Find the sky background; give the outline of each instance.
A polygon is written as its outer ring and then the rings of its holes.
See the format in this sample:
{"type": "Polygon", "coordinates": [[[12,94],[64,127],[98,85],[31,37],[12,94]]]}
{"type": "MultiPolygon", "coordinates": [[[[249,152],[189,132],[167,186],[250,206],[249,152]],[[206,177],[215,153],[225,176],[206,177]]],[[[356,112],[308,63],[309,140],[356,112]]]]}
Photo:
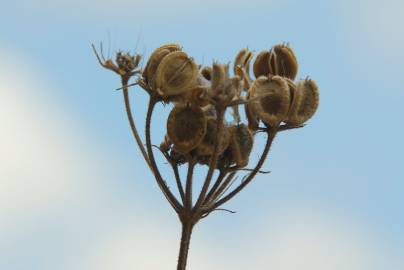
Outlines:
{"type": "MultiPolygon", "coordinates": [[[[103,42],[112,55],[118,49],[136,51],[147,56],[162,43],[177,42],[200,63],[208,65],[214,60],[225,62],[232,61],[238,50],[246,46],[257,52],[283,42],[290,42],[299,60],[298,78],[309,76],[318,83],[320,90],[320,108],[305,128],[279,134],[264,168],[272,173],[260,176],[226,206],[237,214],[214,213],[197,225],[191,244],[189,269],[354,270],[404,270],[404,180],[403,165],[404,65],[404,2],[397,0],[320,1],[274,0],[229,1],[155,0],[148,1],[124,0],[107,1],[51,0],[1,1],[0,20],[0,270],[50,270],[175,269],[181,224],[160,192],[132,139],[123,107],[121,93],[113,90],[120,86],[117,76],[100,68],[91,50],[91,43],[103,42]]],[[[131,93],[138,128],[143,128],[147,97],[135,87],[131,93]]],[[[165,116],[169,109],[159,106],[153,126],[153,140],[157,145],[164,134],[165,116]]],[[[160,161],[163,173],[169,177],[170,169],[160,161]]],[[[256,148],[262,147],[262,139],[257,139],[256,148]]]]}

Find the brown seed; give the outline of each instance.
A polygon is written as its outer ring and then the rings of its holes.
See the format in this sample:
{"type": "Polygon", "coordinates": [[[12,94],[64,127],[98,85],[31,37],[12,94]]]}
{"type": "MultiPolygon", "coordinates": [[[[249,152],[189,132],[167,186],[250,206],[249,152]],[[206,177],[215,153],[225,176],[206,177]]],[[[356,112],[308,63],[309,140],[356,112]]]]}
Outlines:
{"type": "Polygon", "coordinates": [[[290,102],[290,96],[288,84],[281,76],[274,76],[270,78],[260,77],[255,80],[249,90],[249,100],[250,98],[249,106],[254,114],[265,123],[273,127],[277,126],[282,121],[286,119],[289,110],[290,102]]]}
{"type": "Polygon", "coordinates": [[[253,72],[256,78],[258,78],[261,76],[268,76],[269,74],[269,62],[270,52],[266,50],[262,51],[257,55],[257,56],[253,65],[253,72]]]}
{"type": "Polygon", "coordinates": [[[205,135],[206,131],[207,121],[203,111],[200,107],[178,104],[170,113],[167,122],[167,131],[169,139],[173,142],[174,147],[179,153],[185,154],[189,152],[198,146],[203,139],[205,135]]]}
{"type": "Polygon", "coordinates": [[[147,83],[151,86],[152,86],[152,82],[156,74],[157,69],[159,65],[163,58],[171,52],[176,51],[180,51],[181,47],[177,44],[166,44],[154,50],[147,63],[143,73],[143,76],[146,82],[147,83]]]}
{"type": "Polygon", "coordinates": [[[250,62],[253,57],[253,53],[246,48],[245,48],[241,50],[240,50],[236,57],[234,61],[234,65],[233,70],[236,75],[237,73],[237,67],[239,67],[245,70],[247,74],[248,74],[250,62]]]}
{"type": "Polygon", "coordinates": [[[271,50],[270,63],[270,73],[273,75],[277,75],[289,78],[293,81],[296,77],[298,69],[298,65],[296,57],[292,49],[286,45],[282,44],[274,46],[271,50]]]}
{"type": "Polygon", "coordinates": [[[319,103],[319,94],[318,87],[314,81],[309,79],[298,81],[296,86],[296,90],[293,99],[292,104],[289,111],[288,118],[285,122],[291,125],[301,125],[312,117],[316,111],[318,107],[319,103]]]}
{"type": "Polygon", "coordinates": [[[241,124],[232,127],[232,133],[230,145],[230,151],[232,162],[236,164],[237,166],[242,167],[246,166],[248,164],[249,158],[253,145],[253,135],[245,124],[241,124]]]}
{"type": "Polygon", "coordinates": [[[155,87],[160,92],[163,97],[176,96],[184,93],[192,87],[192,84],[195,84],[198,74],[198,70],[197,66],[191,58],[189,58],[187,54],[181,51],[170,52],[167,56],[165,56],[157,68],[156,74],[155,87]]]}

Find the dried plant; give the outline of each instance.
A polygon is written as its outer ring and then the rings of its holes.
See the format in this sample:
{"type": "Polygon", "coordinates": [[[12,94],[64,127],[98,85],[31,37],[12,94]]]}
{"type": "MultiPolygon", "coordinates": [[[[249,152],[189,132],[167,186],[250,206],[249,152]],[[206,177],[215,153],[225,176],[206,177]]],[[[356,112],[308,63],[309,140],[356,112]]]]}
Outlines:
{"type": "Polygon", "coordinates": [[[177,270],[185,270],[192,229],[200,220],[217,210],[231,211],[220,208],[246,187],[258,173],[269,173],[261,170],[270,150],[271,145],[277,133],[291,129],[303,127],[304,123],[314,115],[319,103],[319,94],[317,85],[313,80],[305,79],[295,83],[298,66],[294,51],[286,44],[277,45],[270,49],[259,52],[253,64],[254,80],[250,75],[250,64],[253,58],[253,53],[247,49],[242,49],[235,58],[232,77],[229,72],[229,64],[214,63],[210,66],[199,66],[177,44],[166,44],[156,49],[151,55],[144,68],[138,67],[142,56],[118,52],[115,61],[106,58],[93,47],[94,51],[100,64],[105,68],[111,70],[120,76],[127,115],[133,135],[147,164],[154,176],[158,185],[165,197],[177,214],[182,225],[182,232],[177,270]],[[149,94],[145,131],[145,145],[141,140],[134,121],[129,100],[129,87],[136,85],[143,89],[149,94]],[[150,130],[153,112],[158,102],[173,103],[174,107],[168,116],[166,135],[159,147],[152,144],[150,130]],[[157,147],[171,166],[179,196],[175,196],[162,176],[156,163],[153,147],[157,147]],[[256,135],[261,132],[266,134],[266,142],[258,161],[252,169],[247,167],[256,135]],[[207,173],[197,197],[193,197],[193,180],[195,165],[207,166],[207,173]],[[187,164],[186,179],[180,179],[179,166],[187,164]],[[236,175],[243,170],[247,172],[240,183],[235,184],[236,175]],[[231,110],[233,119],[229,122],[225,115],[227,110],[231,110]],[[239,106],[244,107],[245,117],[240,116],[239,106]],[[134,83],[129,84],[130,79],[134,79],[134,83]],[[219,174],[214,178],[216,169],[219,174]]]}

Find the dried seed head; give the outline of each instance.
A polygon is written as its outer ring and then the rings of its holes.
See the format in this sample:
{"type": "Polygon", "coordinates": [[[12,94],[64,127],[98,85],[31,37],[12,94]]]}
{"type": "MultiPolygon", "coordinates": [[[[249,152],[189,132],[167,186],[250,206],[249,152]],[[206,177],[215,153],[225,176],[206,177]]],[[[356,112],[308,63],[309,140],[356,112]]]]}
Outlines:
{"type": "Polygon", "coordinates": [[[226,106],[241,90],[242,86],[242,82],[239,76],[235,76],[232,78],[230,78],[229,73],[229,64],[222,64],[214,63],[212,67],[212,74],[211,87],[208,93],[210,98],[216,102],[216,105],[222,106],[226,106]]]}
{"type": "Polygon", "coordinates": [[[296,57],[292,49],[288,45],[280,44],[282,45],[277,45],[272,48],[270,52],[269,63],[269,70],[270,74],[289,78],[294,80],[297,74],[298,69],[298,65],[296,57]]]}
{"type": "Polygon", "coordinates": [[[232,134],[229,147],[231,156],[232,163],[235,163],[237,166],[242,167],[246,166],[248,164],[249,158],[253,145],[253,135],[245,124],[241,124],[236,126],[231,127],[231,134],[232,134]]]}
{"type": "MultiPolygon", "coordinates": [[[[215,119],[211,118],[207,120],[207,128],[206,133],[201,143],[197,146],[196,151],[197,155],[202,156],[209,156],[213,154],[214,152],[214,148],[217,135],[217,122],[215,119]]],[[[229,130],[226,126],[224,126],[222,135],[221,139],[221,143],[219,146],[219,155],[223,153],[224,151],[228,146],[230,142],[230,136],[231,134],[229,130]]]]}
{"type": "Polygon", "coordinates": [[[141,57],[140,55],[133,55],[133,56],[128,53],[126,53],[118,52],[116,55],[116,65],[117,63],[119,69],[127,73],[129,73],[131,72],[138,67],[141,57]]]}
{"type": "Polygon", "coordinates": [[[249,107],[255,115],[265,123],[273,127],[277,126],[282,121],[286,119],[289,110],[290,102],[290,96],[288,84],[281,76],[274,76],[270,78],[264,77],[260,77],[254,81],[249,91],[250,102],[249,107]]]}
{"type": "Polygon", "coordinates": [[[292,103],[289,111],[288,118],[285,122],[291,125],[298,125],[302,124],[312,117],[316,111],[318,107],[319,103],[319,94],[318,87],[314,81],[309,79],[298,81],[294,94],[292,103]]]}
{"type": "Polygon", "coordinates": [[[153,85],[153,81],[155,77],[157,69],[159,65],[163,58],[171,52],[177,51],[181,51],[181,47],[177,44],[166,44],[154,50],[147,63],[143,73],[143,76],[146,82],[147,83],[151,86],[153,85]]]}
{"type": "Polygon", "coordinates": [[[167,97],[179,95],[184,93],[192,87],[192,85],[196,83],[198,72],[198,67],[191,58],[189,58],[187,54],[181,51],[176,51],[170,53],[163,58],[158,67],[156,73],[155,86],[157,90],[161,93],[163,97],[167,97]]]}
{"type": "Polygon", "coordinates": [[[205,115],[203,111],[200,107],[185,105],[180,105],[174,106],[174,108],[170,113],[167,122],[167,133],[169,138],[172,142],[176,150],[181,153],[185,154],[189,152],[198,146],[204,137],[206,132],[207,121],[205,115]]]}
{"type": "Polygon", "coordinates": [[[268,76],[269,74],[269,64],[270,52],[266,50],[264,50],[259,53],[256,58],[253,67],[253,72],[256,78],[258,78],[261,76],[268,76]]]}

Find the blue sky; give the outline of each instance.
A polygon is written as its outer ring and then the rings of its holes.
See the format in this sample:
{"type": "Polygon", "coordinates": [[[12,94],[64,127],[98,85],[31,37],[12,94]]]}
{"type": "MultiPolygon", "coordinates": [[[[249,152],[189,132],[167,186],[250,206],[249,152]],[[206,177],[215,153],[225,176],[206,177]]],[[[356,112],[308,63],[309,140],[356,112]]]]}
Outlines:
{"type": "MultiPolygon", "coordinates": [[[[133,143],[123,109],[122,98],[114,89],[120,85],[117,77],[99,67],[89,45],[102,41],[107,48],[137,51],[148,56],[153,49],[166,42],[178,42],[199,62],[208,64],[215,60],[231,62],[238,50],[246,46],[257,52],[285,41],[290,42],[299,60],[299,78],[312,77],[320,86],[320,108],[305,128],[279,134],[265,167],[272,174],[259,177],[227,206],[238,214],[214,214],[197,226],[191,246],[190,269],[377,269],[404,269],[404,174],[402,170],[403,137],[404,93],[403,13],[404,5],[399,1],[295,1],[172,1],[168,3],[158,0],[144,2],[124,0],[106,1],[29,0],[2,3],[0,22],[0,120],[2,124],[0,142],[0,268],[12,270],[51,269],[171,269],[175,267],[180,226],[173,212],[165,202],[133,143]]],[[[132,92],[137,122],[143,127],[146,97],[135,87],[132,92]]],[[[160,142],[165,120],[162,106],[154,124],[154,141],[160,142]]],[[[170,170],[162,165],[167,176],[170,170]]],[[[263,140],[257,139],[257,149],[263,140]]]]}

